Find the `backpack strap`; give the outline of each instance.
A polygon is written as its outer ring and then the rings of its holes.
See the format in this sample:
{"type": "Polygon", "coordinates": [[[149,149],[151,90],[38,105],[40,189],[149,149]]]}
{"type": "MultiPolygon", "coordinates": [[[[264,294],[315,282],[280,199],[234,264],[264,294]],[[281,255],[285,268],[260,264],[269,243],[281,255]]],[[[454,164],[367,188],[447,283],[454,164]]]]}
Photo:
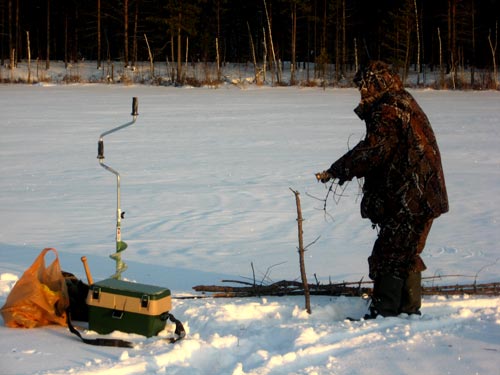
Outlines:
{"type": "Polygon", "coordinates": [[[162,320],[164,315],[166,321],[168,318],[171,322],[175,324],[175,334],[178,336],[175,338],[171,338],[167,339],[170,343],[174,343],[184,338],[186,334],[185,330],[181,322],[178,320],[171,314],[167,312],[168,313],[166,313],[162,315],[162,320]]]}
{"type": "MultiPolygon", "coordinates": [[[[70,331],[77,336],[86,344],[98,346],[118,347],[133,348],[133,343],[131,342],[119,339],[111,339],[103,338],[89,339],[82,337],[81,333],[72,325],[71,318],[71,313],[69,307],[66,311],[67,319],[67,324],[70,331]]],[[[164,339],[170,343],[174,343],[184,338],[186,334],[185,330],[181,322],[178,320],[171,314],[167,312],[160,317],[165,321],[168,320],[175,324],[175,333],[178,337],[175,337],[164,339]]]]}
{"type": "Polygon", "coordinates": [[[105,338],[89,339],[83,338],[79,331],[72,325],[71,320],[71,316],[70,309],[67,309],[66,313],[67,317],[67,324],[70,331],[71,332],[76,335],[86,344],[98,346],[122,347],[133,348],[133,343],[119,339],[103,339],[105,338]]]}

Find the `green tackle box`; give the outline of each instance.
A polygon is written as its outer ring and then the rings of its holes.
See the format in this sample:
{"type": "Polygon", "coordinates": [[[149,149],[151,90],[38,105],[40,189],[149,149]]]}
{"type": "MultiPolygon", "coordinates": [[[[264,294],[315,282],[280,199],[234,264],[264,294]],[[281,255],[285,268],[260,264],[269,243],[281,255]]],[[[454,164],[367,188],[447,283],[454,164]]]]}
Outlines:
{"type": "Polygon", "coordinates": [[[90,286],[86,302],[89,308],[89,330],[95,331],[100,334],[107,334],[116,330],[128,333],[134,333],[149,337],[156,335],[165,328],[166,321],[171,307],[171,295],[170,290],[166,288],[114,279],[105,279],[90,286]]]}

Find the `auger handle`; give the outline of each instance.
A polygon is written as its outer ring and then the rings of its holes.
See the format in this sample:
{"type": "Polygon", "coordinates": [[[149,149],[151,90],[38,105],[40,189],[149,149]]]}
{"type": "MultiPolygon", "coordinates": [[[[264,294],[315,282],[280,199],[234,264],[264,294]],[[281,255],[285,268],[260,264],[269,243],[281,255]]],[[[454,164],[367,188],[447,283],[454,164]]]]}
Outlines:
{"type": "Polygon", "coordinates": [[[138,110],[138,99],[137,97],[133,97],[132,104],[132,111],[131,115],[134,116],[134,117],[139,115],[138,110]]]}
{"type": "Polygon", "coordinates": [[[86,256],[82,256],[81,259],[81,260],[83,264],[87,279],[89,285],[92,285],[93,283],[93,279],[88,265],[86,256]]]}
{"type": "Polygon", "coordinates": [[[104,159],[104,142],[102,138],[100,138],[98,142],[98,153],[97,158],[101,160],[104,159]]]}

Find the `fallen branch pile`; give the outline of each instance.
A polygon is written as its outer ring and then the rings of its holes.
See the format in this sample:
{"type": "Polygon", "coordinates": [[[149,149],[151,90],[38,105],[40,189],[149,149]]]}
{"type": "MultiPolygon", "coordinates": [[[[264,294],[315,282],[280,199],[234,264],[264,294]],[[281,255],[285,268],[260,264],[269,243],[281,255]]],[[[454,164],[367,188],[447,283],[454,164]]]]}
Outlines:
{"type": "MultiPolygon", "coordinates": [[[[247,282],[231,280],[222,280],[222,282],[237,284],[242,284],[245,286],[231,286],[201,285],[193,287],[194,290],[205,294],[210,292],[212,297],[220,298],[243,297],[268,296],[304,295],[303,284],[297,281],[288,281],[284,280],[267,285],[257,285],[247,282]]],[[[458,284],[452,285],[428,286],[422,285],[422,295],[475,295],[500,296],[500,283],[475,284],[477,283],[463,285],[458,284]]],[[[371,282],[370,281],[348,282],[333,284],[309,284],[309,291],[311,295],[346,296],[357,296],[370,295],[372,291],[371,282]]]]}
{"type": "Polygon", "coordinates": [[[463,285],[458,284],[454,285],[437,286],[433,286],[423,287],[422,291],[424,295],[477,295],[496,296],[500,296],[500,283],[493,283],[479,284],[473,283],[475,284],[469,284],[463,285]]]}

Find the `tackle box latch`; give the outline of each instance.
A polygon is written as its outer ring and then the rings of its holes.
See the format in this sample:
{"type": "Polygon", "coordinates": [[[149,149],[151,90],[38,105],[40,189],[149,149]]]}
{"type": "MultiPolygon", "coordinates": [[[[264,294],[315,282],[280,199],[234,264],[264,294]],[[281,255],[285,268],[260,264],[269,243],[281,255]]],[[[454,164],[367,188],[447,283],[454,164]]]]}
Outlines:
{"type": "Polygon", "coordinates": [[[148,308],[150,297],[149,299],[149,295],[144,294],[146,295],[142,295],[141,300],[141,308],[148,308]]]}
{"type": "Polygon", "coordinates": [[[97,287],[93,287],[92,292],[92,299],[99,299],[101,290],[101,288],[97,287]]]}

